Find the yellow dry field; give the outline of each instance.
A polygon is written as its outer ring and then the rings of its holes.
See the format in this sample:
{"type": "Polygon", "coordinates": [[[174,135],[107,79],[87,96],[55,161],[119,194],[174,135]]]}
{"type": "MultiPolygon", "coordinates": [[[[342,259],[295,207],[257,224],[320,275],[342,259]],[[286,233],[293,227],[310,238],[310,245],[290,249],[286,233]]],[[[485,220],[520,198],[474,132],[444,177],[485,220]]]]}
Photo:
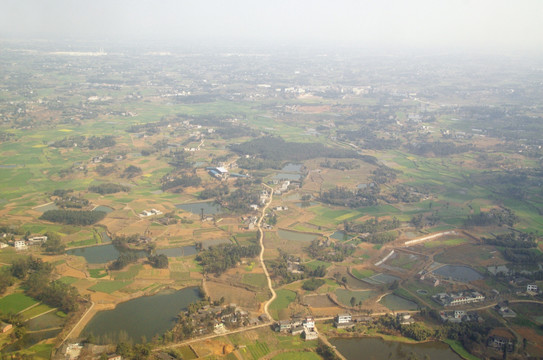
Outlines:
{"type": "Polygon", "coordinates": [[[213,281],[207,281],[206,284],[207,292],[210,296],[213,301],[218,300],[224,296],[226,304],[230,303],[234,303],[248,310],[254,311],[258,309],[259,305],[256,298],[256,293],[245,289],[241,287],[233,286],[226,284],[220,283],[213,281]]]}
{"type": "MultiPolygon", "coordinates": [[[[320,171],[310,171],[307,177],[304,181],[303,190],[310,192],[318,192],[322,189],[324,190],[340,186],[354,189],[358,184],[370,182],[369,178],[377,166],[372,165],[360,160],[352,159],[340,160],[358,165],[360,167],[350,170],[340,170],[320,167],[320,164],[326,160],[322,158],[316,159],[307,161],[303,164],[309,169],[315,169],[320,168],[320,171]]],[[[330,160],[333,165],[336,160],[330,160]]]]}

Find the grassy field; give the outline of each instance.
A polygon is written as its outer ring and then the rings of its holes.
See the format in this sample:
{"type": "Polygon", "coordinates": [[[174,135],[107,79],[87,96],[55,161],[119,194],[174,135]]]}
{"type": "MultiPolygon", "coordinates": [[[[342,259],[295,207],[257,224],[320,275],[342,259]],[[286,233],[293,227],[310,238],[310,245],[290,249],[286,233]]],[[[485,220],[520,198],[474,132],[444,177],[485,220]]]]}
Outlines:
{"type": "Polygon", "coordinates": [[[362,301],[362,303],[369,298],[375,295],[375,292],[370,290],[364,291],[352,291],[344,289],[336,289],[335,294],[340,302],[346,306],[351,306],[350,301],[353,296],[355,299],[355,305],[362,301]]]}
{"type": "Polygon", "coordinates": [[[278,319],[278,315],[279,311],[288,307],[290,303],[296,299],[296,293],[292,291],[284,289],[280,289],[276,291],[277,296],[275,300],[270,304],[269,308],[274,319],[278,319]]]}
{"type": "Polygon", "coordinates": [[[30,309],[26,310],[21,313],[24,319],[30,319],[34,317],[42,314],[53,309],[49,306],[45,304],[40,304],[36,306],[35,306],[30,309]]]}
{"type": "Polygon", "coordinates": [[[467,239],[459,238],[456,239],[438,240],[428,241],[424,243],[424,247],[429,249],[437,247],[444,247],[460,245],[468,242],[469,241],[467,239]]]}
{"type": "Polygon", "coordinates": [[[130,266],[126,271],[116,271],[112,272],[112,275],[115,280],[129,280],[134,279],[143,268],[144,267],[140,264],[130,266]]]}
{"type": "Polygon", "coordinates": [[[353,268],[352,270],[352,274],[359,279],[363,280],[362,279],[370,277],[376,273],[372,270],[368,269],[364,269],[358,270],[360,269],[353,268]]]}
{"type": "Polygon", "coordinates": [[[106,269],[89,269],[90,276],[93,278],[102,278],[108,275],[106,269]]]}
{"type": "Polygon", "coordinates": [[[65,276],[61,278],[60,277],[59,281],[68,285],[70,285],[78,281],[78,278],[73,277],[69,276],[65,276]]]}
{"type": "Polygon", "coordinates": [[[260,359],[270,352],[268,345],[264,343],[262,343],[257,340],[256,342],[247,346],[247,348],[253,359],[256,360],[260,359]]]}
{"type": "Polygon", "coordinates": [[[272,360],[318,360],[322,358],[314,352],[303,351],[299,351],[301,352],[288,352],[280,354],[272,358],[272,360]]]}
{"type": "Polygon", "coordinates": [[[29,307],[38,303],[38,301],[22,293],[15,293],[6,296],[0,299],[0,309],[5,313],[17,313],[29,307]]]}
{"type": "Polygon", "coordinates": [[[90,287],[89,290],[107,293],[108,294],[110,294],[123,288],[131,284],[133,282],[131,281],[101,281],[97,283],[97,284],[90,287]]]}
{"type": "Polygon", "coordinates": [[[243,277],[242,283],[252,286],[260,288],[263,288],[267,286],[267,280],[265,275],[263,274],[255,274],[249,273],[251,274],[244,274],[243,277]]]}
{"type": "Polygon", "coordinates": [[[470,354],[462,345],[459,341],[455,340],[445,339],[447,340],[442,340],[450,346],[452,350],[464,359],[467,360],[480,360],[479,358],[475,356],[470,354]]]}

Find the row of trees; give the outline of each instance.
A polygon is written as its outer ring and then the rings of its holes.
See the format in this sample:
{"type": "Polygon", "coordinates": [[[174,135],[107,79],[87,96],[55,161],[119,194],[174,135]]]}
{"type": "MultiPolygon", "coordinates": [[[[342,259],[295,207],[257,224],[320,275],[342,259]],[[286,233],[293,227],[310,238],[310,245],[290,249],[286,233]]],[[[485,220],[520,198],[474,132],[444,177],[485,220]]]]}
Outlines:
{"type": "Polygon", "coordinates": [[[107,135],[103,136],[91,136],[87,138],[84,136],[74,136],[66,137],[60,140],[54,142],[49,146],[60,148],[70,148],[76,146],[82,148],[87,148],[92,150],[115,146],[116,142],[113,135],[107,135]]]}

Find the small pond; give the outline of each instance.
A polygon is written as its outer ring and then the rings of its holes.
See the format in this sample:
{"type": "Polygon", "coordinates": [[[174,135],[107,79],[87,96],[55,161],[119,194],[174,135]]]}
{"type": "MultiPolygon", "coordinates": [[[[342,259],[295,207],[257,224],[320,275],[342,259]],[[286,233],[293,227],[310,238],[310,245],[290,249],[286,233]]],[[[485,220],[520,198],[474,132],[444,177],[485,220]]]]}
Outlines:
{"type": "Polygon", "coordinates": [[[279,173],[272,178],[275,180],[285,180],[296,181],[300,180],[301,176],[301,174],[293,173],[279,173]]]}
{"type": "Polygon", "coordinates": [[[57,210],[60,208],[54,203],[50,203],[48,204],[44,204],[33,209],[40,212],[45,212],[49,210],[57,210]]]}
{"type": "MultiPolygon", "coordinates": [[[[109,262],[115,260],[119,257],[120,253],[112,244],[106,245],[99,245],[93,246],[66,250],[67,255],[83,256],[89,264],[100,264],[109,262]]],[[[144,251],[136,251],[137,257],[144,257],[148,254],[144,251]]]]}
{"type": "Polygon", "coordinates": [[[335,231],[330,237],[337,240],[342,241],[344,241],[350,239],[350,235],[349,237],[348,234],[343,231],[335,231]]]}
{"type": "Polygon", "coordinates": [[[461,265],[445,265],[433,271],[434,274],[447,278],[451,278],[457,281],[468,282],[478,280],[484,278],[481,274],[474,270],[470,267],[461,265]]]}
{"type": "Polygon", "coordinates": [[[102,231],[100,234],[102,242],[104,243],[109,242],[113,241],[112,240],[111,238],[106,231],[102,231]]]}
{"type": "Polygon", "coordinates": [[[222,239],[210,239],[201,241],[202,245],[202,248],[206,249],[210,247],[211,246],[216,246],[220,244],[228,244],[232,242],[228,239],[224,238],[222,239]]]}
{"type": "Polygon", "coordinates": [[[92,210],[95,211],[101,211],[107,213],[109,213],[113,211],[114,209],[110,207],[102,205],[99,205],[92,210]]]}
{"type": "Polygon", "coordinates": [[[279,229],[277,232],[278,236],[281,238],[292,241],[297,241],[310,242],[313,240],[318,238],[320,236],[317,234],[311,234],[279,229]]]}
{"type": "Polygon", "coordinates": [[[195,246],[191,245],[192,246],[174,247],[175,248],[158,249],[156,250],[156,254],[158,255],[162,254],[167,256],[168,257],[178,257],[194,255],[194,254],[198,253],[198,251],[195,246]]]}
{"type": "Polygon", "coordinates": [[[418,310],[419,307],[417,303],[414,302],[401,297],[394,294],[390,294],[385,296],[381,299],[380,303],[391,310],[395,311],[404,310],[418,310]]]}
{"type": "Polygon", "coordinates": [[[429,342],[414,344],[386,341],[380,338],[374,338],[364,337],[362,338],[334,338],[330,339],[331,344],[348,360],[358,360],[362,359],[369,360],[387,360],[392,359],[399,360],[416,358],[420,359],[461,360],[462,358],[452,351],[447,344],[440,342],[429,342]]]}
{"type": "Polygon", "coordinates": [[[289,163],[282,168],[281,171],[286,172],[301,172],[302,166],[302,164],[299,164],[289,163]]]}
{"type": "Polygon", "coordinates": [[[394,281],[398,281],[402,279],[395,276],[380,273],[364,279],[362,281],[375,285],[393,283],[394,281]]]}
{"type": "Polygon", "coordinates": [[[62,327],[66,319],[60,317],[55,314],[55,310],[51,312],[47,313],[39,316],[27,321],[25,325],[29,331],[36,331],[54,328],[62,327]]]}
{"type": "Polygon", "coordinates": [[[118,337],[120,333],[126,334],[133,342],[140,342],[143,335],[148,340],[152,339],[156,334],[160,335],[174,326],[176,320],[176,316],[190,304],[200,299],[200,293],[198,287],[191,287],[176,291],[172,290],[164,291],[152,296],[146,296],[134,299],[117,305],[115,309],[98,312],[91,320],[84,329],[82,333],[83,337],[91,333],[96,337],[100,336],[110,338],[114,342],[118,337]]]}
{"type": "Polygon", "coordinates": [[[205,215],[212,215],[221,212],[221,206],[212,200],[207,202],[190,203],[182,204],[176,204],[176,208],[180,209],[199,215],[201,214],[201,209],[203,209],[205,215]]]}

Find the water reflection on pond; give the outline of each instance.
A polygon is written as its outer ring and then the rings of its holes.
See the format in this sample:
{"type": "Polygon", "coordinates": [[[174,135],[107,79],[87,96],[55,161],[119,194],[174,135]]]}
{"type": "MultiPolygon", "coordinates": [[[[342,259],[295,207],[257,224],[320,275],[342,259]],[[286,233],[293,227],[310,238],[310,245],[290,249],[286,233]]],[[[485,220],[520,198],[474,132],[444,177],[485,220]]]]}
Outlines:
{"type": "Polygon", "coordinates": [[[99,337],[106,341],[115,341],[119,338],[119,334],[123,334],[133,341],[139,343],[144,336],[148,341],[156,335],[161,335],[174,326],[176,317],[181,311],[186,309],[190,303],[200,300],[200,293],[198,287],[191,287],[176,291],[171,290],[161,292],[152,296],[146,296],[134,299],[120,304],[113,310],[102,311],[97,313],[91,320],[83,331],[82,336],[87,336],[92,333],[94,336],[99,337]]]}
{"type": "Polygon", "coordinates": [[[414,358],[421,359],[427,359],[425,358],[444,360],[461,360],[462,358],[452,351],[448,345],[440,342],[428,342],[415,344],[385,341],[380,338],[373,338],[366,337],[362,338],[334,338],[330,339],[331,344],[348,360],[358,360],[362,359],[369,360],[410,359],[414,358]]]}

